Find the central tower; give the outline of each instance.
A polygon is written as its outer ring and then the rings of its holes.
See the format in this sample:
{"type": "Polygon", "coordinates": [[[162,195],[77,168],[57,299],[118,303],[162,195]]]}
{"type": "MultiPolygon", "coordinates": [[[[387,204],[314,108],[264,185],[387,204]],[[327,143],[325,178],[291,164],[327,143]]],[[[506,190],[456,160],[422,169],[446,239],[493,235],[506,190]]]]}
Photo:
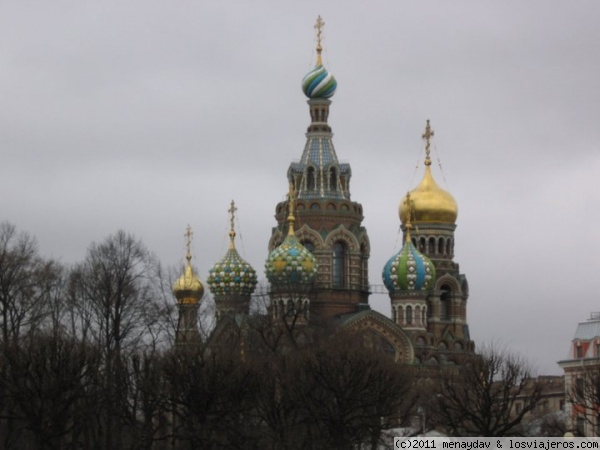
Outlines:
{"type": "MultiPolygon", "coordinates": [[[[306,134],[306,143],[300,161],[291,163],[287,175],[296,199],[296,238],[316,257],[319,268],[311,295],[310,310],[312,319],[329,319],[339,315],[357,311],[360,305],[368,304],[369,289],[368,278],[368,262],[370,246],[366,230],[362,227],[363,211],[360,204],[351,200],[350,187],[351,169],[349,164],[339,163],[332,139],[332,130],[328,123],[329,110],[337,85],[335,78],[323,66],[321,57],[322,49],[321,33],[324,24],[319,16],[315,27],[317,31],[316,66],[302,79],[302,89],[308,100],[311,121],[306,134]]],[[[280,244],[287,232],[288,200],[277,204],[275,217],[279,225],[273,229],[269,245],[270,251],[280,244]]]]}

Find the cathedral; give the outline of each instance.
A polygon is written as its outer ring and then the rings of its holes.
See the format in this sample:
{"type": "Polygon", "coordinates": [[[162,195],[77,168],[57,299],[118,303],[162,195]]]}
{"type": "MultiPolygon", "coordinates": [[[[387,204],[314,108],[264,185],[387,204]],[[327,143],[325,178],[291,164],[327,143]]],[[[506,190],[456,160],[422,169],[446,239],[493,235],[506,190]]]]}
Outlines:
{"type": "MultiPolygon", "coordinates": [[[[306,133],[306,142],[300,160],[291,163],[287,171],[289,193],[286,200],[274,206],[276,223],[271,232],[265,270],[269,285],[266,292],[256,293],[257,277],[255,269],[238,254],[235,245],[235,204],[230,203],[230,244],[226,255],[209,270],[207,284],[216,304],[216,325],[208,338],[208,344],[218,348],[225,341],[234,339],[238,349],[250,344],[248,334],[254,321],[268,319],[269,326],[293,329],[302,342],[309,343],[315,329],[344,330],[359,332],[368,345],[377,345],[396,361],[409,364],[439,366],[456,364],[460,356],[474,351],[474,342],[470,339],[467,317],[468,283],[454,259],[454,238],[458,209],[454,197],[436,183],[431,170],[430,146],[434,133],[428,120],[423,135],[425,154],[423,175],[419,184],[399,200],[399,218],[403,235],[403,247],[382,267],[382,281],[389,293],[391,318],[373,310],[369,306],[369,265],[370,243],[367,231],[363,225],[363,206],[351,198],[351,164],[340,163],[334,146],[328,117],[338,82],[322,63],[321,35],[323,23],[319,17],[315,28],[317,32],[316,65],[302,80],[302,89],[307,98],[310,120],[306,133]],[[251,308],[251,303],[261,299],[263,308],[251,308]]],[[[172,288],[179,307],[177,343],[197,342],[202,339],[198,329],[198,311],[205,289],[192,268],[188,231],[188,250],[184,272],[172,288]]]]}

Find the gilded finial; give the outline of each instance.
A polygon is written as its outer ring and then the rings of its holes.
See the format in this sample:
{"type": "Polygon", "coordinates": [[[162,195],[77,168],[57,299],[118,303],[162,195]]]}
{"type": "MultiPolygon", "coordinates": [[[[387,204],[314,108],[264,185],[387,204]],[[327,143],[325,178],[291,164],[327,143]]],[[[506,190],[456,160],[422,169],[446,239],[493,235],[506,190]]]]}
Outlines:
{"type": "Polygon", "coordinates": [[[189,224],[188,225],[186,229],[186,234],[185,232],[184,236],[186,239],[186,250],[187,248],[186,255],[186,260],[190,263],[192,257],[191,252],[191,243],[193,235],[193,232],[189,224]]]}
{"type": "Polygon", "coordinates": [[[405,224],[406,233],[406,237],[405,242],[410,242],[411,238],[410,231],[411,233],[412,227],[411,219],[412,209],[412,201],[410,196],[410,192],[407,192],[407,194],[405,198],[405,203],[407,206],[407,212],[405,224]]]}
{"type": "Polygon", "coordinates": [[[293,183],[289,182],[289,195],[288,193],[289,200],[289,206],[288,225],[289,223],[288,230],[288,235],[293,237],[294,233],[294,229],[295,215],[294,217],[295,209],[295,196],[293,183]]]}
{"type": "Polygon", "coordinates": [[[434,136],[434,132],[431,128],[430,125],[430,121],[431,120],[427,119],[425,132],[422,136],[422,137],[426,142],[426,156],[425,163],[426,167],[431,165],[430,152],[430,139],[434,136]]]}
{"type": "Polygon", "coordinates": [[[233,249],[235,246],[234,241],[236,234],[234,228],[235,212],[238,210],[236,209],[234,200],[232,200],[230,204],[230,207],[228,211],[230,214],[230,229],[229,233],[230,241],[230,249],[233,249]]]}
{"type": "Polygon", "coordinates": [[[324,28],[325,23],[322,19],[320,15],[319,15],[317,19],[316,23],[314,27],[317,31],[317,44],[316,48],[317,54],[317,66],[321,66],[322,64],[322,59],[321,55],[322,51],[322,37],[321,37],[323,26],[324,28]]]}

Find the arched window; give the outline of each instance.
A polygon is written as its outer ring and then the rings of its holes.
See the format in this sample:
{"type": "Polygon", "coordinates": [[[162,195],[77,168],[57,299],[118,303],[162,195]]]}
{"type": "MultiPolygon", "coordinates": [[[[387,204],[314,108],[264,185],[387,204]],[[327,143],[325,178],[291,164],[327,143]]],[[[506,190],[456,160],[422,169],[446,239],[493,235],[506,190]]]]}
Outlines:
{"type": "Polygon", "coordinates": [[[429,255],[433,255],[435,254],[436,246],[435,238],[431,237],[430,238],[428,244],[428,251],[429,255]]]}
{"type": "Polygon", "coordinates": [[[346,252],[344,244],[340,242],[336,242],[333,246],[332,274],[332,283],[333,287],[341,288],[345,286],[345,266],[346,252]]]}
{"type": "Polygon", "coordinates": [[[414,316],[414,320],[416,325],[421,325],[421,310],[419,306],[417,306],[415,307],[414,316]]]}
{"type": "Polygon", "coordinates": [[[311,191],[315,189],[315,170],[312,166],[307,169],[307,183],[306,181],[307,190],[311,191]]]}
{"type": "Polygon", "coordinates": [[[444,255],[445,251],[443,250],[445,249],[444,240],[443,238],[439,238],[438,243],[438,254],[440,255],[444,255]]]}
{"type": "Polygon", "coordinates": [[[413,311],[411,306],[407,306],[406,311],[406,323],[407,325],[411,325],[413,322],[413,311]]]}
{"type": "Polygon", "coordinates": [[[441,288],[442,293],[440,299],[440,320],[450,320],[451,298],[451,288],[447,285],[443,285],[441,288]]]}
{"type": "Polygon", "coordinates": [[[337,176],[335,168],[331,167],[329,173],[329,188],[332,192],[337,190],[337,176]]]}

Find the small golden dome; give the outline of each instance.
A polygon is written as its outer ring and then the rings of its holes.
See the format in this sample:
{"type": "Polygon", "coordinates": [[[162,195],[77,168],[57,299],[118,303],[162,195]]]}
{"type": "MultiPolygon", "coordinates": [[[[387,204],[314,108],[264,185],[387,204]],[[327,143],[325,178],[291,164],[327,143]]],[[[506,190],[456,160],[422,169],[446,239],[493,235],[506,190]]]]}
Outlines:
{"type": "Polygon", "coordinates": [[[399,212],[401,223],[406,223],[409,210],[411,213],[411,223],[418,223],[430,222],[443,223],[455,223],[458,215],[458,207],[456,201],[450,193],[439,187],[432,175],[430,165],[426,165],[424,177],[420,183],[414,190],[410,192],[410,208],[406,195],[402,200],[399,207],[399,212]]]}
{"type": "Polygon", "coordinates": [[[174,284],[173,288],[173,292],[175,296],[180,303],[198,303],[201,299],[204,293],[204,288],[200,280],[195,275],[188,259],[184,273],[174,284]]]}
{"type": "Polygon", "coordinates": [[[204,292],[204,288],[200,280],[194,273],[191,263],[191,238],[193,234],[189,225],[188,226],[185,235],[187,239],[186,245],[187,247],[186,261],[187,260],[183,275],[173,284],[173,293],[178,301],[185,304],[197,304],[202,299],[204,292]]]}
{"type": "Polygon", "coordinates": [[[426,142],[425,172],[423,178],[417,187],[403,198],[399,207],[399,214],[401,222],[405,224],[408,218],[413,223],[426,223],[426,222],[455,224],[458,213],[458,207],[456,202],[452,195],[437,184],[431,173],[430,144],[430,140],[434,133],[430,126],[429,120],[427,120],[426,129],[422,137],[426,142]],[[408,216],[410,211],[410,219],[408,216]]]}

